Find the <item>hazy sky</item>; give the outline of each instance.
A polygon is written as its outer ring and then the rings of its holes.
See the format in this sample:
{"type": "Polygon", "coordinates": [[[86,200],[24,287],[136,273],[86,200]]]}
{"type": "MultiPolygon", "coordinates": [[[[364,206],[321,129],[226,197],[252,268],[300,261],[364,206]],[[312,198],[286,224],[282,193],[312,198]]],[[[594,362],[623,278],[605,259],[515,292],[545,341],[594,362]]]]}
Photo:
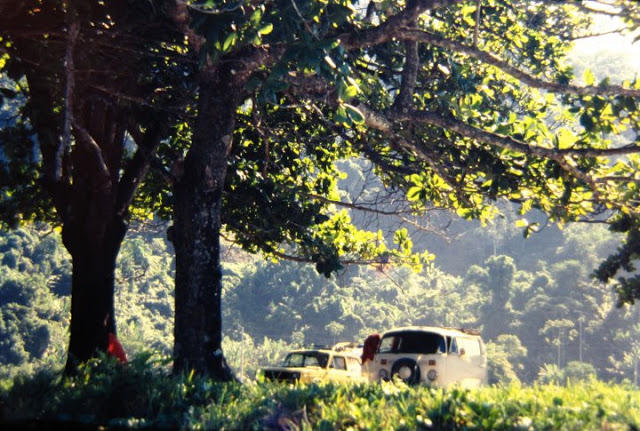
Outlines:
{"type": "MultiPolygon", "coordinates": [[[[575,44],[575,50],[580,54],[596,53],[600,51],[616,52],[629,58],[629,62],[631,67],[630,74],[630,78],[636,74],[640,74],[640,40],[632,44],[635,35],[629,35],[611,34],[603,36],[593,37],[578,40],[575,44]]],[[[623,27],[623,24],[618,20],[603,16],[597,16],[594,31],[600,31],[604,32],[623,27]]],[[[640,34],[636,31],[636,35],[640,34]]]]}

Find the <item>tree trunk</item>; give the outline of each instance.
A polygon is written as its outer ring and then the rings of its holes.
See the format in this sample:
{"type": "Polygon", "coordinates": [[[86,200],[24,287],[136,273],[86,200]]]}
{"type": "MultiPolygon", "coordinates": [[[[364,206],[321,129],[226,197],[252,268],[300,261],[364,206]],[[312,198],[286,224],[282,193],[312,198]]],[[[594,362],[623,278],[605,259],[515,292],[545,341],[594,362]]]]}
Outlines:
{"type": "Polygon", "coordinates": [[[201,73],[199,104],[192,145],[184,162],[182,175],[177,180],[174,190],[174,219],[171,234],[176,256],[176,266],[174,372],[195,372],[222,381],[229,381],[235,378],[224,358],[222,351],[222,318],[221,309],[222,279],[220,256],[220,235],[223,191],[232,136],[235,124],[235,114],[240,98],[240,89],[233,85],[231,76],[223,71],[216,70],[201,73]]]}
{"type": "MultiPolygon", "coordinates": [[[[173,121],[173,116],[163,104],[170,100],[174,109],[186,100],[180,97],[183,90],[173,86],[173,73],[159,72],[155,57],[164,55],[161,47],[166,41],[166,52],[174,53],[173,45],[184,36],[167,22],[157,5],[142,1],[113,0],[108,2],[11,2],[1,6],[0,28],[8,59],[6,68],[14,78],[23,75],[28,84],[29,97],[24,106],[15,112],[28,117],[28,124],[37,135],[42,167],[40,178],[44,192],[51,199],[63,228],[62,240],[73,261],[70,342],[65,372],[72,373],[78,364],[107,349],[109,332],[116,333],[113,296],[116,258],[126,231],[125,220],[136,190],[145,177],[152,157],[173,121]],[[132,139],[135,143],[135,155],[129,159],[127,150],[132,139]]],[[[24,152],[34,144],[26,139],[24,152]]],[[[42,210],[36,201],[37,214],[42,210]]]]}
{"type": "Polygon", "coordinates": [[[73,268],[72,277],[72,294],[69,350],[65,370],[67,374],[73,373],[79,364],[107,350],[109,333],[116,333],[114,302],[114,278],[117,254],[126,232],[126,225],[121,219],[115,218],[106,223],[88,226],[84,229],[65,224],[63,231],[63,241],[72,257],[73,268]]]}

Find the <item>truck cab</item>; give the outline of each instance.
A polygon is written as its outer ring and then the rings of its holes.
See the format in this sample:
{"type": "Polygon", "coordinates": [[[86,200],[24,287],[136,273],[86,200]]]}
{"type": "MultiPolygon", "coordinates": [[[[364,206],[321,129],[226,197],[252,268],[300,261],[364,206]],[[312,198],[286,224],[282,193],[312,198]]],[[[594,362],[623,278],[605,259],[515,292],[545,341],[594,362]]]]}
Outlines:
{"type": "Polygon", "coordinates": [[[295,383],[293,382],[306,383],[333,382],[339,383],[360,382],[364,381],[361,370],[361,360],[359,355],[350,343],[340,343],[331,347],[318,347],[294,350],[288,353],[279,366],[265,367],[260,372],[265,380],[295,383]]]}

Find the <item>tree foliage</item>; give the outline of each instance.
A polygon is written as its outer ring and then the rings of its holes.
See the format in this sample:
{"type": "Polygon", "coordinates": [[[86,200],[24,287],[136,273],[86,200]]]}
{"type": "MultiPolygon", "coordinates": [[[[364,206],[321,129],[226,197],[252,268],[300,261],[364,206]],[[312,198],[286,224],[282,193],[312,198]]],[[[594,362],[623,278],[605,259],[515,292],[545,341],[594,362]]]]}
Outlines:
{"type": "MultiPolygon", "coordinates": [[[[239,225],[234,190],[250,196],[246,189],[230,186],[226,206],[233,217],[225,225],[243,245],[278,253],[277,244],[285,242],[305,258],[318,262],[318,270],[326,274],[351,257],[349,249],[340,248],[356,238],[337,234],[347,225],[334,219],[323,224],[293,208],[275,203],[278,198],[315,206],[315,212],[327,213],[315,195],[327,195],[332,160],[360,153],[371,160],[387,187],[404,189],[415,210],[426,204],[452,208],[463,217],[487,220],[497,210],[491,203],[503,196],[519,204],[522,216],[535,207],[547,213],[550,221],[562,223],[635,212],[631,177],[635,171],[638,123],[638,81],[612,82],[607,78],[598,83],[586,72],[584,86],[577,84],[565,59],[574,39],[588,35],[588,26],[597,14],[621,16],[630,30],[636,27],[637,4],[621,1],[602,12],[594,7],[567,3],[549,7],[539,2],[504,2],[424,1],[371,3],[365,10],[337,1],[250,5],[234,8],[221,3],[189,4],[190,22],[202,45],[198,45],[202,67],[214,70],[223,59],[251,58],[259,46],[262,53],[243,92],[230,163],[241,160],[239,167],[233,165],[228,176],[230,185],[237,174],[255,181],[271,173],[270,166],[281,167],[262,193],[275,211],[264,210],[254,224],[251,214],[241,213],[247,223],[239,225]],[[278,161],[283,143],[316,167],[329,170],[300,178],[308,186],[291,196],[280,180],[296,178],[293,159],[278,161]],[[270,214],[294,210],[316,233],[301,235],[296,227],[271,221],[270,214]],[[234,152],[254,151],[253,169],[247,174],[246,158],[234,152]],[[624,133],[623,145],[611,145],[612,139],[624,133]],[[294,149],[295,142],[306,149],[294,149]]],[[[385,250],[354,248],[354,256],[385,254],[385,250]]],[[[523,222],[527,234],[539,228],[535,223],[523,222]]],[[[264,208],[252,202],[240,201],[243,207],[264,208]]]]}
{"type": "MultiPolygon", "coordinates": [[[[378,175],[388,187],[403,190],[417,212],[427,204],[453,209],[462,217],[487,220],[497,211],[493,203],[501,197],[519,203],[523,216],[534,208],[545,212],[551,222],[563,223],[637,212],[629,185],[637,164],[638,81],[621,83],[599,82],[586,73],[584,86],[573,82],[571,70],[564,60],[574,38],[584,36],[594,10],[569,3],[549,6],[538,2],[415,1],[371,3],[365,12],[344,1],[280,3],[232,6],[219,2],[186,4],[200,61],[200,104],[186,171],[213,172],[211,180],[181,180],[176,197],[184,195],[183,203],[193,209],[177,213],[180,242],[190,242],[203,231],[181,226],[199,206],[212,206],[213,212],[197,224],[209,223],[214,231],[222,226],[221,185],[238,140],[237,131],[243,130],[242,115],[249,112],[261,139],[257,147],[270,148],[264,136],[284,137],[288,142],[315,143],[314,150],[299,151],[312,159],[319,149],[337,156],[336,142],[343,154],[361,153],[376,165],[378,175]],[[632,130],[631,141],[621,146],[612,145],[609,135],[617,135],[626,129],[632,130]],[[214,185],[211,197],[183,186],[195,182],[196,190],[214,185]],[[203,130],[205,122],[214,125],[207,139],[203,130]],[[216,102],[203,100],[203,93],[216,102]]],[[[339,269],[353,249],[343,247],[354,240],[339,212],[323,224],[314,218],[298,235],[296,227],[283,239],[299,258],[314,261],[319,272],[327,274],[339,269]]],[[[621,2],[608,12],[625,15],[629,28],[636,28],[636,3],[621,2]]],[[[217,265],[216,259],[197,247],[183,249],[187,262],[204,255],[209,265],[217,265]]],[[[184,275],[192,293],[204,288],[190,275],[184,275]]],[[[526,235],[538,227],[522,220],[526,235]]],[[[319,203],[327,202],[304,192],[300,196],[319,203]]],[[[355,248],[356,255],[370,254],[370,248],[355,248]]],[[[261,231],[280,233],[269,223],[261,231]]],[[[247,228],[233,233],[242,240],[247,228]]],[[[217,280],[218,272],[206,276],[217,280]]],[[[386,251],[373,248],[379,256],[386,251]]],[[[262,159],[270,160],[271,150],[262,159]]]]}
{"type": "MultiPolygon", "coordinates": [[[[359,155],[369,159],[387,190],[401,191],[415,213],[432,206],[454,210],[462,218],[486,221],[498,212],[497,199],[515,201],[523,218],[535,208],[560,225],[573,221],[614,220],[627,240],[598,276],[609,280],[619,269],[630,269],[637,252],[635,241],[640,81],[611,82],[584,72],[584,84],[578,83],[565,59],[574,39],[587,36],[593,15],[618,15],[628,30],[638,28],[638,4],[631,1],[604,2],[604,8],[574,2],[423,0],[370,2],[366,7],[346,0],[231,3],[224,1],[104,2],[93,7],[80,2],[19,6],[6,15],[23,18],[3,32],[4,61],[15,83],[27,79],[29,120],[11,128],[20,138],[3,159],[15,162],[33,179],[40,168],[42,181],[63,223],[63,237],[70,250],[81,238],[100,239],[103,231],[118,239],[101,250],[115,259],[134,190],[141,184],[154,152],[160,155],[158,176],[168,180],[168,187],[150,179],[135,202],[172,216],[174,223],[170,234],[176,250],[176,365],[221,375],[221,280],[219,236],[223,233],[249,250],[315,263],[317,271],[328,276],[350,262],[406,262],[418,268],[420,262],[405,231],[399,231],[386,245],[381,233],[357,230],[335,195],[335,161],[359,155]],[[131,177],[121,169],[127,136],[134,139],[141,162],[131,177]],[[82,231],[77,215],[111,213],[95,229],[82,231]],[[123,119],[112,135],[103,127],[112,116],[91,116],[101,112],[123,119]],[[37,132],[41,160],[30,149],[30,126],[37,132]],[[113,45],[122,45],[142,56],[114,56],[113,45]],[[97,80],[104,77],[75,70],[102,71],[110,79],[106,90],[97,80]],[[85,161],[70,168],[60,162],[74,156],[85,161]],[[178,124],[171,140],[164,140],[167,124],[178,124]],[[73,205],[64,205],[66,196],[78,196],[73,205]],[[48,61],[36,62],[37,53],[46,53],[48,61]],[[54,71],[36,67],[55,64],[54,71]],[[140,37],[131,37],[134,26],[140,37]]],[[[7,219],[40,216],[28,195],[40,189],[15,185],[2,189],[7,219]]],[[[621,303],[634,299],[635,280],[621,281],[621,303]]],[[[113,316],[108,285],[97,317],[113,316]]],[[[98,256],[88,263],[76,258],[87,244],[75,250],[74,269],[97,267],[98,256]]],[[[540,227],[524,218],[519,223],[527,235],[540,227]]]]}
{"type": "Polygon", "coordinates": [[[43,1],[24,2],[11,1],[0,3],[3,87],[3,133],[0,151],[0,224],[13,227],[27,221],[48,221],[60,226],[63,241],[73,261],[69,354],[67,370],[71,373],[78,363],[107,348],[108,334],[117,332],[113,302],[116,259],[126,228],[135,191],[142,181],[161,140],[166,139],[175,116],[170,109],[184,109],[184,74],[189,66],[172,60],[184,48],[181,36],[150,3],[121,1],[102,3],[43,1]]]}
{"type": "MultiPolygon", "coordinates": [[[[481,329],[487,347],[492,381],[536,381],[541,367],[551,372],[556,366],[558,382],[566,366],[574,360],[594,365],[599,379],[610,381],[633,380],[640,352],[637,334],[638,314],[633,307],[615,308],[613,291],[592,283],[585,269],[576,270],[575,262],[600,259],[610,251],[606,244],[614,238],[605,228],[573,225],[555,235],[557,243],[546,250],[547,259],[530,270],[522,270],[538,245],[528,241],[511,256],[482,257],[484,234],[482,226],[467,231],[467,239],[479,252],[461,263],[467,270],[463,277],[434,268],[419,274],[407,268],[351,267],[337,278],[327,279],[310,267],[284,262],[268,262],[225,246],[223,270],[224,353],[237,376],[251,380],[259,367],[277,364],[288,349],[310,344],[331,344],[338,341],[361,342],[370,334],[405,325],[440,325],[481,329]],[[502,265],[507,263],[513,278],[504,296],[510,298],[504,305],[478,283],[502,265]],[[572,335],[555,331],[561,321],[571,324],[572,335]],[[546,260],[567,260],[549,267],[546,260]],[[572,274],[572,285],[567,285],[567,271],[572,274]],[[501,327],[493,322],[503,320],[501,327]]],[[[5,378],[46,368],[57,370],[63,365],[69,312],[70,266],[57,234],[35,229],[23,229],[0,234],[0,293],[2,297],[0,328],[6,342],[0,346],[0,359],[5,378]]],[[[163,356],[170,355],[173,341],[173,260],[168,242],[157,232],[133,229],[124,242],[116,271],[116,305],[119,337],[130,358],[153,351],[163,356]]],[[[444,255],[444,249],[433,250],[444,255]]]]}

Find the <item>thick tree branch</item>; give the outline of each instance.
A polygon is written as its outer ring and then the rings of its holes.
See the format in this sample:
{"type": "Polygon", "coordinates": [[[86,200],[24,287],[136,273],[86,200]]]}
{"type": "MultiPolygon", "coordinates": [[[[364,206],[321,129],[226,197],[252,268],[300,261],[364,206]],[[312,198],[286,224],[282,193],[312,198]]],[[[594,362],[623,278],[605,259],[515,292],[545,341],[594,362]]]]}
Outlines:
{"type": "MultiPolygon", "coordinates": [[[[416,41],[409,40],[404,42],[405,48],[405,60],[402,73],[400,90],[394,104],[395,108],[401,110],[408,110],[412,108],[413,96],[416,84],[419,69],[418,44],[416,41]]],[[[415,1],[409,1],[407,4],[407,9],[411,10],[414,6],[415,1]]],[[[410,23],[411,28],[417,26],[417,19],[410,23]]]]}
{"type": "MultiPolygon", "coordinates": [[[[570,157],[588,157],[615,156],[640,153],[640,146],[632,144],[624,147],[605,149],[564,149],[546,148],[528,144],[509,137],[489,132],[466,124],[456,119],[443,117],[437,114],[429,112],[414,112],[407,114],[391,111],[386,115],[373,111],[361,103],[358,108],[363,112],[366,124],[374,128],[379,127],[382,132],[387,134],[391,133],[394,122],[401,121],[428,124],[452,131],[461,136],[501,148],[545,159],[552,160],[557,163],[564,171],[583,182],[594,194],[600,202],[609,202],[615,207],[621,207],[603,196],[601,190],[597,185],[598,181],[591,176],[581,171],[570,157]]],[[[448,183],[453,190],[459,190],[456,185],[448,181],[447,176],[438,170],[439,166],[430,154],[414,143],[402,139],[401,144],[408,151],[412,151],[418,157],[426,161],[433,170],[448,183]]]]}
{"type": "MultiPolygon", "coordinates": [[[[638,17],[638,13],[632,14],[633,8],[638,6],[633,4],[634,2],[630,2],[630,4],[622,5],[611,4],[610,2],[593,0],[588,2],[582,1],[577,1],[571,2],[571,5],[575,7],[583,13],[587,15],[600,15],[610,17],[617,17],[623,19],[627,19],[633,24],[629,25],[627,22],[627,27],[610,32],[606,32],[601,34],[620,33],[625,30],[634,29],[638,29],[640,26],[640,20],[638,17]]],[[[576,39],[584,37],[591,37],[591,35],[586,35],[584,36],[576,37],[576,39]]]]}
{"type": "MultiPolygon", "coordinates": [[[[93,165],[98,173],[98,177],[101,178],[103,183],[110,183],[110,179],[111,177],[106,163],[103,157],[101,149],[87,130],[74,121],[73,124],[74,131],[77,136],[77,140],[93,158],[93,165]]],[[[85,168],[89,169],[91,168],[87,167],[85,168]]]]}
{"type": "Polygon", "coordinates": [[[616,17],[620,16],[621,12],[619,9],[613,10],[612,5],[596,1],[592,3],[600,4],[604,7],[600,8],[594,8],[582,1],[578,1],[571,4],[583,12],[589,14],[598,14],[605,15],[611,17],[616,17]]]}
{"type": "Polygon", "coordinates": [[[456,41],[450,40],[425,31],[411,28],[405,28],[398,31],[396,36],[400,39],[407,40],[413,40],[433,45],[445,49],[466,54],[470,57],[496,67],[511,76],[532,87],[539,88],[556,93],[583,96],[590,95],[611,96],[622,95],[634,97],[640,97],[640,89],[632,89],[623,87],[619,85],[587,86],[580,86],[551,82],[534,76],[512,65],[492,54],[456,41]]]}
{"type": "Polygon", "coordinates": [[[409,40],[405,42],[405,62],[402,74],[402,79],[400,91],[394,104],[395,109],[402,110],[410,110],[412,106],[414,90],[416,85],[419,68],[418,47],[418,42],[409,40]]]}
{"type": "Polygon", "coordinates": [[[396,36],[398,30],[407,26],[416,21],[421,14],[441,7],[445,7],[453,5],[461,0],[416,0],[406,7],[407,8],[397,14],[390,17],[378,26],[343,34],[338,37],[346,49],[352,49],[363,48],[383,43],[392,39],[396,36]]]}
{"type": "Polygon", "coordinates": [[[151,161],[155,154],[157,148],[167,132],[168,128],[168,120],[165,116],[164,118],[157,118],[153,125],[148,127],[141,140],[136,142],[138,147],[134,156],[122,175],[118,185],[118,193],[116,201],[115,212],[119,215],[123,216],[126,212],[132,201],[136,190],[141,183],[149,169],[151,161]]]}
{"type": "MultiPolygon", "coordinates": [[[[365,123],[370,127],[378,130],[387,136],[391,142],[407,153],[419,158],[427,163],[432,170],[439,176],[454,190],[459,191],[459,187],[450,180],[449,176],[442,169],[439,163],[435,160],[434,155],[427,152],[420,146],[410,142],[396,134],[394,130],[394,118],[388,118],[383,114],[375,111],[360,103],[357,107],[363,114],[365,118],[365,123]]],[[[458,198],[464,202],[469,202],[464,193],[458,193],[458,198]]]]}
{"type": "MultiPolygon", "coordinates": [[[[437,126],[454,132],[462,136],[502,148],[525,154],[548,159],[554,159],[561,156],[590,157],[616,156],[640,153],[640,145],[631,144],[617,148],[609,148],[603,149],[591,148],[561,149],[531,145],[510,137],[494,133],[472,126],[450,117],[445,117],[433,112],[420,112],[416,111],[405,114],[391,111],[385,119],[389,123],[396,121],[409,121],[437,126]]],[[[362,104],[357,107],[362,110],[362,104]]],[[[377,117],[382,114],[376,113],[377,117]]],[[[374,123],[369,125],[373,127],[374,123]]]]}
{"type": "Polygon", "coordinates": [[[560,165],[560,167],[570,174],[584,183],[592,191],[597,202],[608,202],[614,206],[620,208],[622,205],[610,201],[603,196],[596,184],[596,181],[590,176],[580,170],[572,159],[563,157],[559,157],[554,160],[560,165]]]}

